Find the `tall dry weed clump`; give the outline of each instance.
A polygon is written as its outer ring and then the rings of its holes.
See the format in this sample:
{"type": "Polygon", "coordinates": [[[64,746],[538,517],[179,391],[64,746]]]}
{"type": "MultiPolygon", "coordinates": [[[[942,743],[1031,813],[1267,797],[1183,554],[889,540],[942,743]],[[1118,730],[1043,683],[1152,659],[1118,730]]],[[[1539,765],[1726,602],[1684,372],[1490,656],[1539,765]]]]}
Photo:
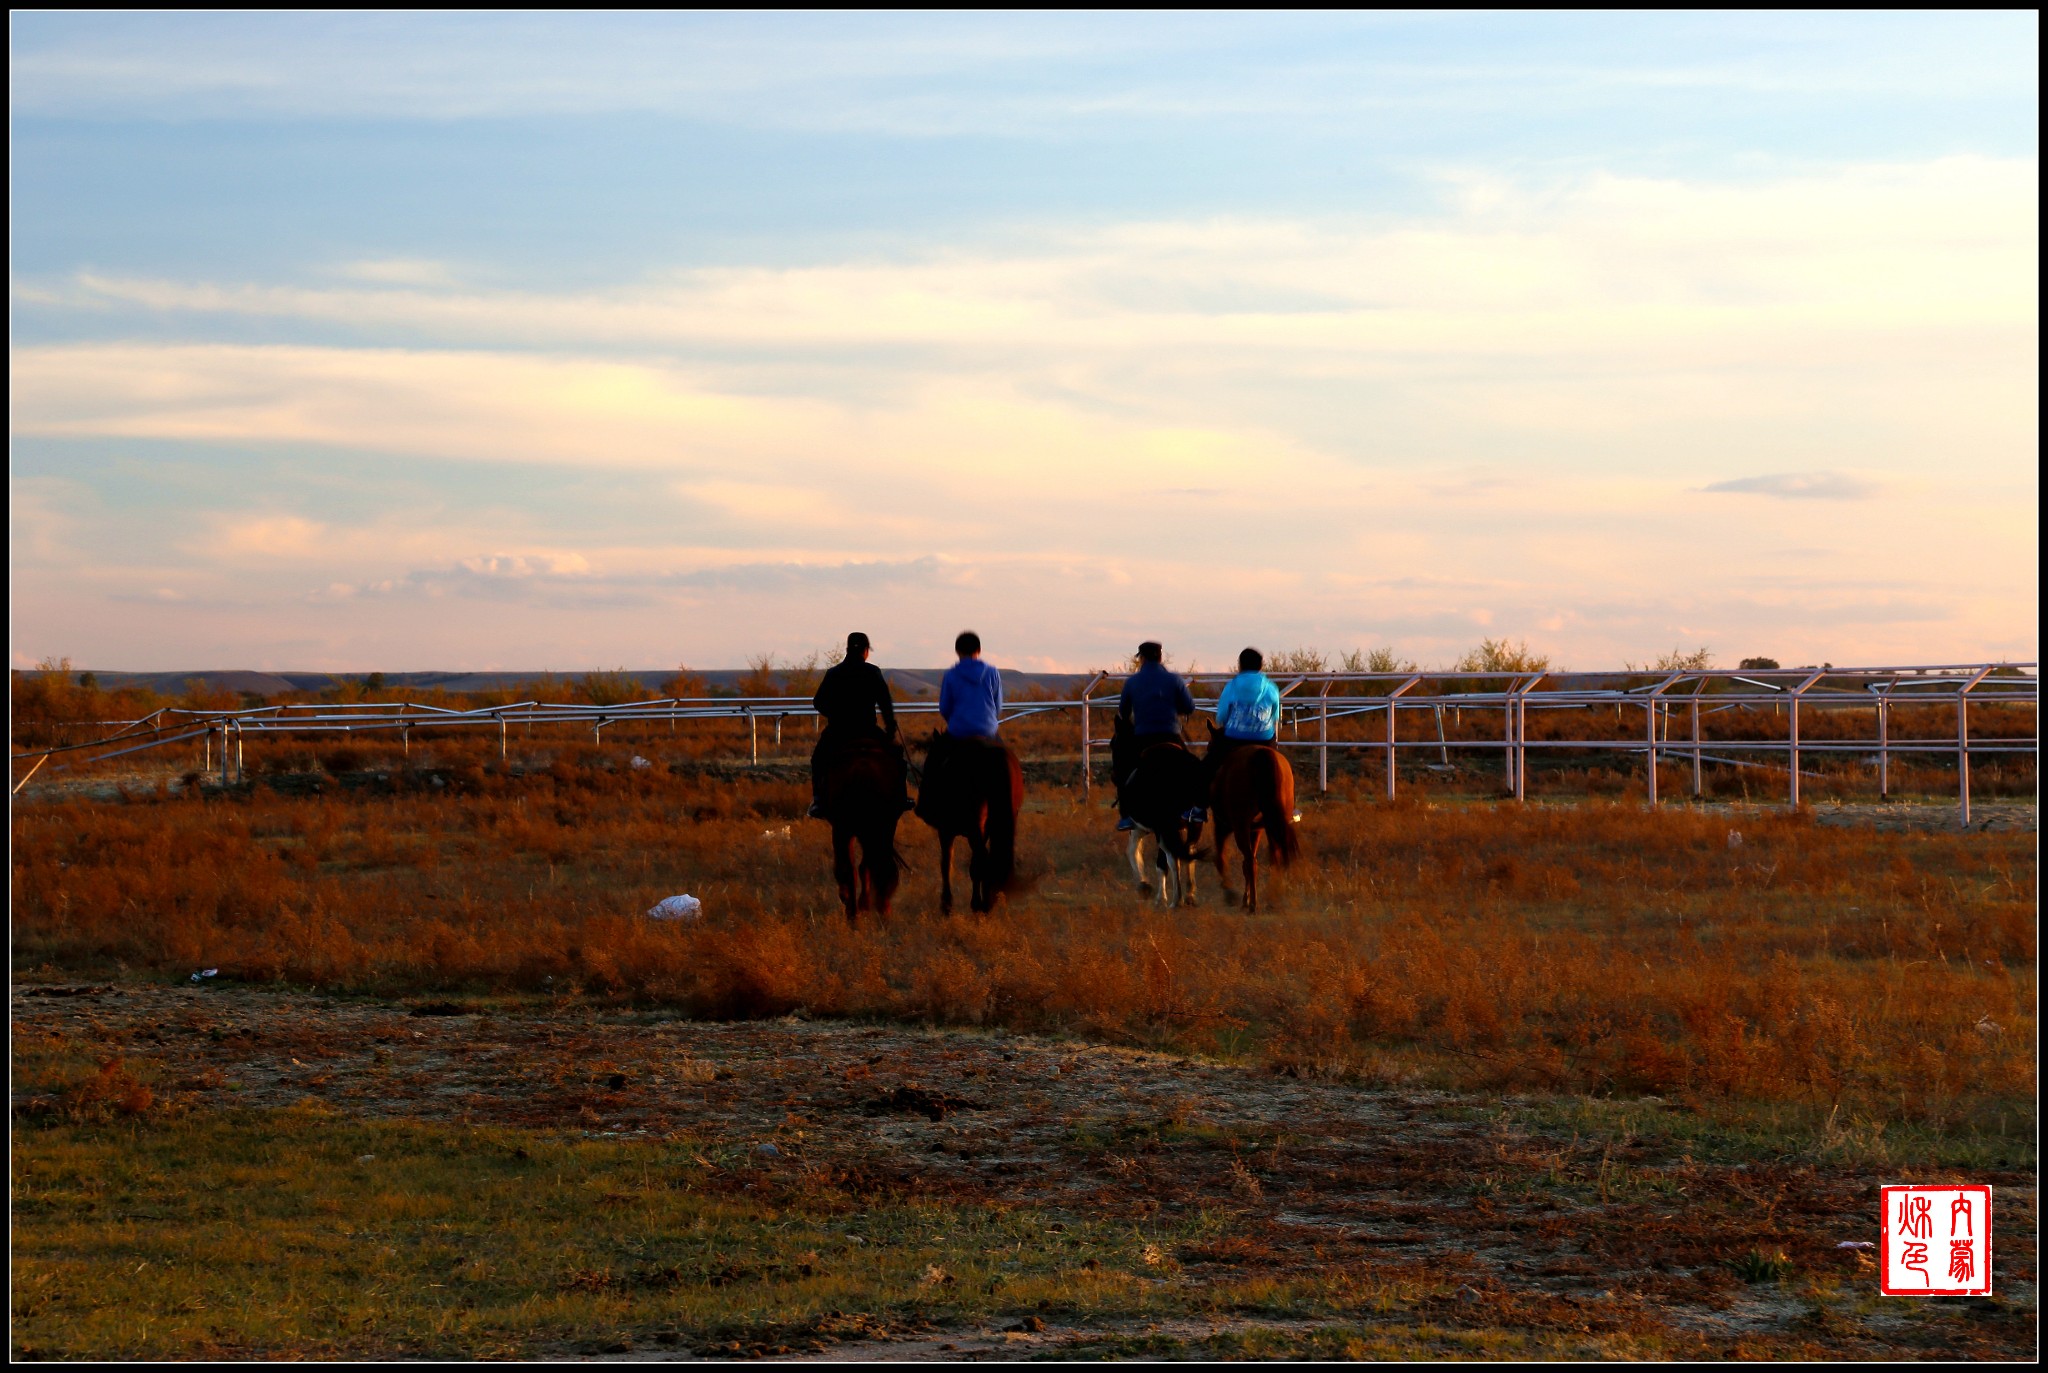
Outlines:
{"type": "Polygon", "coordinates": [[[913,821],[901,833],[911,867],[895,919],[848,927],[838,912],[822,827],[804,823],[802,782],[689,767],[685,739],[649,767],[629,767],[630,749],[553,743],[548,766],[513,772],[479,743],[415,744],[413,756],[365,743],[356,768],[309,784],[279,775],[244,793],[165,801],[36,803],[14,812],[13,935],[16,968],[180,976],[217,966],[224,977],[379,993],[551,991],[670,1006],[692,1016],[845,1015],[1080,1034],[1114,1042],[1257,1055],[1289,1071],[1393,1073],[1448,1085],[1843,1105],[1884,1117],[1950,1122],[2034,1096],[2035,878],[2031,836],[1827,828],[1799,815],[1750,815],[1733,845],[1726,816],[1616,804],[1521,809],[1333,799],[1314,806],[1304,825],[1311,860],[1282,877],[1273,909],[1252,917],[1219,900],[1206,869],[1203,906],[1165,913],[1136,899],[1102,811],[1036,782],[1021,833],[1032,888],[990,917],[937,917],[931,838],[913,821]],[[658,923],[642,912],[678,890],[700,896],[708,914],[696,923],[658,923]]]}

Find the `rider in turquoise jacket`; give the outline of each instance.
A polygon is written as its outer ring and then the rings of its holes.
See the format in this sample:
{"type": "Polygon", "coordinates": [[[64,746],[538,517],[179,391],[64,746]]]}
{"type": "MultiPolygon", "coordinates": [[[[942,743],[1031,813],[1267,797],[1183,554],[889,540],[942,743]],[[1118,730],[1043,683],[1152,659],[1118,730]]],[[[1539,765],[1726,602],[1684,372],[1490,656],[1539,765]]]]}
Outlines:
{"type": "Polygon", "coordinates": [[[1276,739],[1281,706],[1279,689],[1263,672],[1263,656],[1256,648],[1246,647],[1238,657],[1239,672],[1221,691],[1214,710],[1221,732],[1212,737],[1204,758],[1211,780],[1224,757],[1235,747],[1256,743],[1272,743],[1276,739]]]}

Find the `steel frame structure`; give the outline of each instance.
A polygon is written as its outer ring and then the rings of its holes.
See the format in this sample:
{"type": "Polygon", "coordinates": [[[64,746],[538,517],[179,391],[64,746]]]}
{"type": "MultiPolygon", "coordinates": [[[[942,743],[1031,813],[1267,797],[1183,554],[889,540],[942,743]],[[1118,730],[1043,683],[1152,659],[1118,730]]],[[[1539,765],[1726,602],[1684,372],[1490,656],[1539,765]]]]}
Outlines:
{"type": "MultiPolygon", "coordinates": [[[[1328,792],[1331,751],[1380,750],[1386,798],[1396,796],[1399,750],[1437,749],[1443,768],[1452,749],[1502,752],[1505,786],[1518,801],[1526,798],[1530,750],[1639,753],[1644,756],[1647,801],[1660,803],[1658,767],[1674,756],[1690,763],[1690,794],[1702,796],[1704,763],[1773,766],[1756,760],[1782,754],[1790,807],[1799,805],[1802,756],[1834,753],[1875,755],[1880,797],[1889,797],[1893,755],[1954,753],[1961,821],[1970,822],[1970,755],[2038,752],[2038,676],[2034,662],[1861,668],[1583,672],[1309,672],[1273,674],[1282,691],[1282,748],[1316,752],[1318,791],[1328,792]],[[1640,710],[1641,729],[1608,737],[1564,740],[1530,738],[1527,719],[1531,711],[1612,709],[1621,721],[1640,710]],[[1970,738],[1971,705],[2029,706],[2036,714],[2034,738],[1970,738]],[[1807,711],[1871,711],[1875,736],[1867,740],[1801,740],[1801,718],[1807,711]],[[1950,707],[1956,712],[1954,740],[1893,738],[1891,714],[1899,705],[1950,707]],[[1743,711],[1785,720],[1783,737],[1705,740],[1702,717],[1743,711]],[[1448,739],[1442,723],[1444,710],[1501,713],[1499,739],[1448,739]],[[1331,721],[1379,719],[1378,739],[1332,739],[1331,721]],[[1419,715],[1435,724],[1419,738],[1402,738],[1402,723],[1419,715]],[[1305,719],[1314,723],[1315,738],[1300,738],[1305,719]],[[1682,716],[1686,729],[1674,740],[1673,721],[1682,716]]],[[[138,720],[93,722],[116,731],[105,737],[14,754],[14,761],[35,760],[11,791],[17,793],[54,754],[104,749],[90,762],[200,739],[209,772],[217,744],[222,785],[243,777],[244,742],[252,735],[399,731],[407,752],[415,729],[496,728],[506,757],[512,725],[580,725],[601,744],[605,728],[631,722],[743,718],[748,724],[750,761],[759,762],[760,723],[773,722],[778,744],[785,719],[815,717],[809,702],[796,697],[677,698],[599,706],[529,701],[465,709],[401,702],[284,704],[229,711],[160,710],[138,720]]],[[[1005,721],[1054,712],[1077,712],[1084,793],[1092,787],[1092,753],[1110,742],[1094,736],[1094,712],[1116,709],[1114,689],[1129,673],[1097,673],[1075,700],[1019,703],[1004,710],[1005,721]]],[[[1214,707],[1205,690],[1230,678],[1221,672],[1189,678],[1199,707],[1214,707]]],[[[903,715],[934,714],[936,702],[906,700],[895,707],[903,715]]]]}

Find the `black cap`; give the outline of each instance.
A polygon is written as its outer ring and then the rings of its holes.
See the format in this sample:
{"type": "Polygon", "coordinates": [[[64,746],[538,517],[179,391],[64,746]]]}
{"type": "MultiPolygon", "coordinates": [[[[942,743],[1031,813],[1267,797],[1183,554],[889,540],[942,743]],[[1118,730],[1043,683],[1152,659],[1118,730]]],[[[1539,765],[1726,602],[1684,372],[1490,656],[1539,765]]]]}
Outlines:
{"type": "Polygon", "coordinates": [[[846,643],[848,652],[866,651],[871,647],[869,637],[864,633],[855,631],[848,634],[846,643]]]}

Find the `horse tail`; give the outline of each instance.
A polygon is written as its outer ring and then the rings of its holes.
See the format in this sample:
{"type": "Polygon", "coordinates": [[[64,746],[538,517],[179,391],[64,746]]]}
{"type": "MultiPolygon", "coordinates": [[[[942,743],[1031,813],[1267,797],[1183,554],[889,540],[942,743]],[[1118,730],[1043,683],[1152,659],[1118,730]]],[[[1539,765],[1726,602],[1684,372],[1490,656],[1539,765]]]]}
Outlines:
{"type": "Polygon", "coordinates": [[[1022,781],[1021,766],[1014,753],[1004,746],[997,756],[997,766],[988,779],[986,833],[989,862],[989,880],[992,891],[1007,891],[1015,875],[1017,821],[1022,799],[1022,781]]]}
{"type": "Polygon", "coordinates": [[[1271,790],[1268,804],[1262,806],[1267,836],[1273,850],[1276,862],[1283,867],[1290,865],[1300,855],[1300,843],[1293,819],[1295,795],[1291,768],[1277,750],[1273,750],[1270,771],[1271,790]]]}

